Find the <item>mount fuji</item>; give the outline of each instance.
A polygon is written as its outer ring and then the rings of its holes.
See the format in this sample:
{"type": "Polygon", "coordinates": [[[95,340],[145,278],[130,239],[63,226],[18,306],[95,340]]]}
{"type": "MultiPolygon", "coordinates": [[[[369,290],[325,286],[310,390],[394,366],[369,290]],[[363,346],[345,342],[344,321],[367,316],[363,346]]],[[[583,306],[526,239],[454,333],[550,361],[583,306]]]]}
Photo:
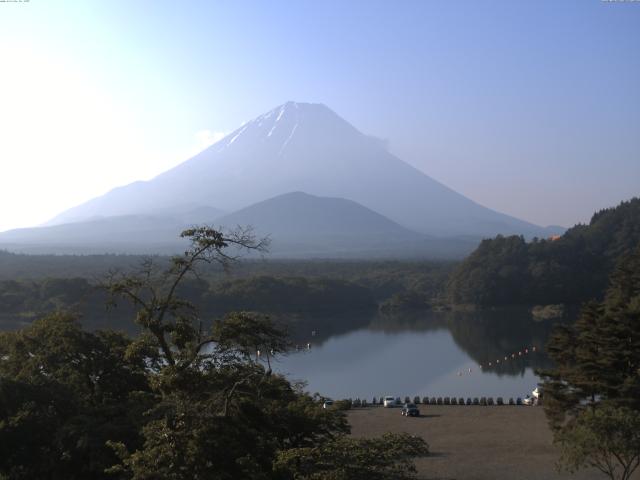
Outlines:
{"type": "MultiPolygon", "coordinates": [[[[311,196],[338,199],[354,202],[367,211],[377,214],[404,231],[431,237],[481,238],[501,234],[521,234],[527,236],[548,236],[549,230],[484,207],[447,187],[391,154],[380,141],[362,133],[323,104],[288,102],[248,122],[221,140],[190,159],[148,181],[141,181],[120,187],[60,214],[47,224],[56,226],[59,240],[62,225],[122,216],[145,216],[179,218],[189,218],[190,223],[205,222],[224,217],[210,212],[234,212],[289,192],[303,192],[311,196]],[[210,213],[199,220],[197,212],[210,213]]],[[[31,231],[40,231],[51,227],[22,230],[21,238],[27,242],[31,231]]],[[[287,220],[283,213],[280,230],[293,234],[297,230],[282,226],[287,220]]],[[[330,215],[335,205],[325,202],[322,207],[330,209],[324,214],[330,215]]],[[[277,202],[271,206],[276,213],[283,206],[277,202]]],[[[308,213],[312,219],[319,213],[312,209],[308,213]]],[[[0,234],[1,244],[6,234],[0,234]]],[[[39,238],[47,237],[41,232],[39,238]]]]}

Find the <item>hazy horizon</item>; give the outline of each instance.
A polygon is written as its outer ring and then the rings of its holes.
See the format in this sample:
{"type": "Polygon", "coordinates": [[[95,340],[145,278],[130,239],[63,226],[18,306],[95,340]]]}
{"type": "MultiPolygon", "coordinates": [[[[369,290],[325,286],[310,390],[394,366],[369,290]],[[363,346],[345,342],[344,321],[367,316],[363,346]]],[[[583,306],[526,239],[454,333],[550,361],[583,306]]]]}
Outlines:
{"type": "Polygon", "coordinates": [[[1,230],[40,224],[63,211],[126,183],[151,178],[179,164],[243,123],[289,100],[323,103],[367,134],[383,139],[391,152],[433,178],[482,205],[539,225],[570,225],[588,220],[595,210],[611,206],[640,193],[640,93],[637,88],[640,77],[640,3],[620,2],[455,3],[405,2],[397,4],[378,2],[268,3],[194,2],[187,5],[170,2],[33,2],[0,4],[0,57],[7,73],[0,78],[0,154],[3,170],[1,230]]]}

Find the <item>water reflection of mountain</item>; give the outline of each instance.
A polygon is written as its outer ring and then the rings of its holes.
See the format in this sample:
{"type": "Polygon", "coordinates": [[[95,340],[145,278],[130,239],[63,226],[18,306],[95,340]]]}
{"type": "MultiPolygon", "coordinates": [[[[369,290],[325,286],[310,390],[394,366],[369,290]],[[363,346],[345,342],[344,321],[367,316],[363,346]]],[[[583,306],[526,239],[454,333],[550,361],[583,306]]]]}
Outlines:
{"type": "Polygon", "coordinates": [[[343,315],[319,318],[306,318],[297,322],[293,334],[294,341],[303,344],[310,343],[320,345],[330,338],[348,333],[355,330],[366,329],[388,333],[425,332],[439,330],[448,330],[456,344],[486,371],[490,371],[499,375],[522,375],[527,367],[536,368],[546,368],[550,366],[550,361],[544,352],[544,347],[553,327],[553,322],[534,322],[528,310],[514,308],[473,312],[425,312],[413,314],[389,315],[343,315]],[[312,331],[316,332],[314,336],[310,336],[312,331]]]}

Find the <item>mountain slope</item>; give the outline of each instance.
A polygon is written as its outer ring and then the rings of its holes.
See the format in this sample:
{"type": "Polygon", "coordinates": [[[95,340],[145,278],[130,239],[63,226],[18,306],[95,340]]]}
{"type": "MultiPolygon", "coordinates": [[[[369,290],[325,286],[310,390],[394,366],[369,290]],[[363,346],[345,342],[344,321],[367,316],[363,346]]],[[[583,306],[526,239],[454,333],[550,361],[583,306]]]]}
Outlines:
{"type": "Polygon", "coordinates": [[[407,256],[399,249],[409,247],[420,250],[423,255],[427,253],[424,247],[424,236],[406,229],[381,215],[350,200],[312,196],[302,192],[292,192],[260,202],[218,219],[216,223],[226,228],[232,228],[239,225],[252,225],[257,236],[269,236],[271,242],[270,251],[272,255],[299,256],[344,256],[361,257],[365,255],[407,256]]]}
{"type": "Polygon", "coordinates": [[[376,140],[363,134],[324,105],[289,102],[247,123],[233,133],[184,163],[146,182],[138,182],[119,188],[60,214],[51,222],[62,223],[86,219],[97,215],[108,216],[162,211],[180,203],[212,205],[227,211],[233,211],[286,192],[303,191],[314,195],[343,198],[355,201],[412,230],[439,236],[460,235],[491,236],[499,233],[508,234],[543,235],[546,231],[534,225],[483,207],[441,184],[392,155],[376,140]]]}
{"type": "Polygon", "coordinates": [[[302,192],[291,192],[260,202],[218,219],[216,223],[229,227],[237,225],[252,225],[258,233],[268,234],[299,239],[306,238],[334,237],[348,239],[364,239],[368,235],[378,241],[415,240],[422,238],[423,236],[409,230],[379,214],[350,200],[312,196],[302,192]]]}
{"type": "MultiPolygon", "coordinates": [[[[16,230],[0,233],[0,248],[29,253],[177,253],[185,247],[185,241],[178,238],[181,231],[194,223],[212,223],[223,229],[232,229],[238,226],[252,226],[257,237],[270,236],[269,257],[304,258],[413,258],[417,257],[444,258],[461,258],[475,248],[479,238],[438,239],[411,231],[375,212],[350,200],[312,196],[301,192],[295,192],[274,197],[221,217],[213,222],[184,222],[184,211],[180,219],[139,215],[122,215],[50,226],[16,230]]],[[[201,216],[216,213],[205,209],[195,211],[201,216]]]]}
{"type": "Polygon", "coordinates": [[[124,215],[104,218],[94,218],[84,221],[56,225],[12,230],[0,233],[0,248],[23,253],[85,254],[104,253],[174,253],[186,243],[178,238],[181,231],[185,228],[186,224],[174,218],[142,215],[124,215]]]}

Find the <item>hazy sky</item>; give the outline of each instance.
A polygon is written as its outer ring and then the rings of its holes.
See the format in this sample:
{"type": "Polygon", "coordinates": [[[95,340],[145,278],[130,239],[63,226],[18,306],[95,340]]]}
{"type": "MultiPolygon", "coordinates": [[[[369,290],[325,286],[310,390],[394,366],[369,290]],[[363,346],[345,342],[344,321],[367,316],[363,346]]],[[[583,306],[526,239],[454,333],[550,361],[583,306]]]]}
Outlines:
{"type": "Polygon", "coordinates": [[[482,204],[536,223],[570,225],[588,219],[593,211],[640,194],[640,2],[576,1],[326,1],[78,1],[32,0],[26,3],[0,3],[0,230],[40,223],[69,207],[131,181],[150,178],[179,163],[238,125],[288,100],[324,103],[364,132],[387,140],[390,150],[429,175],[482,204]]]}

